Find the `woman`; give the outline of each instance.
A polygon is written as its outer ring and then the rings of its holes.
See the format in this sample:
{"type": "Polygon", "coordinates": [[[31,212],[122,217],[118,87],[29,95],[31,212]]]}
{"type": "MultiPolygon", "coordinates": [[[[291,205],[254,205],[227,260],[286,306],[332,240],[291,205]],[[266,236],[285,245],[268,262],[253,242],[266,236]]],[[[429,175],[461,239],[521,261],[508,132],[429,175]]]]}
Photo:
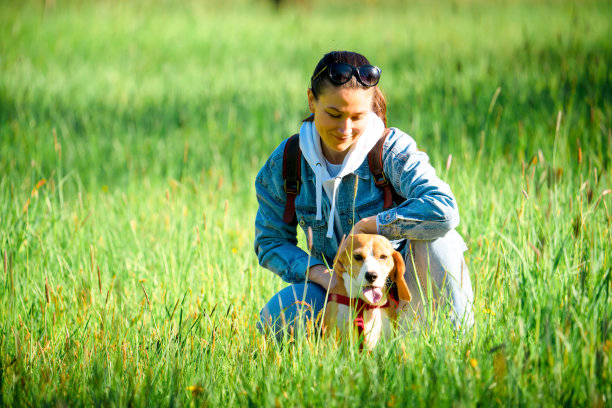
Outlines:
{"type": "Polygon", "coordinates": [[[285,141],[274,151],[257,176],[255,184],[259,207],[256,218],[255,250],[260,264],[291,284],[274,296],[261,311],[261,328],[272,328],[278,333],[280,328],[292,326],[296,316],[313,317],[324,307],[328,289],[334,287],[336,280],[330,273],[334,256],[343,237],[351,232],[380,234],[395,242],[406,259],[406,280],[413,299],[404,315],[409,322],[422,320],[426,313],[428,280],[438,310],[445,308],[456,327],[467,328],[473,323],[471,283],[463,257],[466,246],[455,229],[459,222],[457,205],[448,185],[437,177],[425,153],[418,151],[412,138],[396,128],[391,128],[382,148],[383,172],[393,188],[405,201],[389,209],[383,209],[383,191],[376,186],[367,158],[368,153],[386,131],[386,102],[377,85],[381,71],[357,52],[329,52],[318,63],[311,78],[311,86],[307,91],[309,108],[312,115],[302,123],[299,135],[299,146],[302,154],[300,192],[295,198],[295,220],[309,237],[310,255],[297,246],[297,225],[283,221],[287,203],[283,172],[285,141]]]}

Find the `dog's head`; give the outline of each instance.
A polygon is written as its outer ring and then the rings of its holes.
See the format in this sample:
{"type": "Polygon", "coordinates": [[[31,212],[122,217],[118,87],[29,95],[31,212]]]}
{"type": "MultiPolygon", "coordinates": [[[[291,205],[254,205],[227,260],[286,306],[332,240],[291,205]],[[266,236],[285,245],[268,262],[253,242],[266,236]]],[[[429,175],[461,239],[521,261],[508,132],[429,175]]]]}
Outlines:
{"type": "Polygon", "coordinates": [[[340,285],[344,286],[349,297],[354,298],[359,297],[368,304],[379,305],[384,302],[387,277],[396,283],[400,299],[410,302],[411,296],[404,278],[405,266],[402,255],[394,250],[388,239],[380,235],[364,234],[355,234],[346,238],[341,244],[334,262],[334,272],[340,285]]]}

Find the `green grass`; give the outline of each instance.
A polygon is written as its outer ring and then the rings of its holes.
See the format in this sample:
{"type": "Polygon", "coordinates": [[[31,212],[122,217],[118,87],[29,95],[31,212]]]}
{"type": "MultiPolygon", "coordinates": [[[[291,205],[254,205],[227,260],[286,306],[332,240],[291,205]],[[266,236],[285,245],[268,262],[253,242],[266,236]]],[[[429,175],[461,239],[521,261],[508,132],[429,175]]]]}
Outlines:
{"type": "Polygon", "coordinates": [[[476,2],[380,2],[290,5],[277,12],[262,1],[220,6],[197,2],[77,2],[2,2],[0,10],[0,405],[269,405],[292,406],[524,405],[607,406],[612,399],[611,201],[612,117],[612,7],[606,1],[476,2]],[[252,248],[253,222],[257,206],[252,186],[256,172],[279,141],[295,132],[307,111],[305,88],[317,59],[331,49],[353,49],[364,53],[384,71],[380,84],[388,99],[390,124],[411,133],[456,194],[462,219],[459,229],[470,249],[466,254],[475,291],[475,327],[465,338],[456,338],[444,320],[434,324],[429,332],[384,343],[371,355],[359,353],[354,344],[299,337],[283,347],[258,334],[255,325],[260,307],[285,284],[258,266],[252,248]]]}

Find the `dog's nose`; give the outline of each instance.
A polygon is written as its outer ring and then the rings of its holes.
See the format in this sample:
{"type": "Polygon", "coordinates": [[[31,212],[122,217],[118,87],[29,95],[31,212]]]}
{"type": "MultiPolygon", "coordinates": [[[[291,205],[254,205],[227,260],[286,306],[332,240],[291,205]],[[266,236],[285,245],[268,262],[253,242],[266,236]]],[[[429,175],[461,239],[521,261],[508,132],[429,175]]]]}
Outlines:
{"type": "Polygon", "coordinates": [[[378,276],[376,272],[366,272],[365,277],[366,280],[370,283],[374,282],[376,280],[378,276]]]}

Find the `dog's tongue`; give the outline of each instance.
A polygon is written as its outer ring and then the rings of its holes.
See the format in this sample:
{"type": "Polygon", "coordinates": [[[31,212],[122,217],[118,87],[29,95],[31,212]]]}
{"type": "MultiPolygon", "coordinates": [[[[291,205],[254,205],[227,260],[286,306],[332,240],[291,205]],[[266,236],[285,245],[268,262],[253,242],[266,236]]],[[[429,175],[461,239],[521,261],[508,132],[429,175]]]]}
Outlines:
{"type": "Polygon", "coordinates": [[[382,290],[381,288],[370,287],[367,287],[363,288],[363,294],[366,299],[371,303],[373,304],[378,303],[381,299],[383,295],[382,290]]]}

